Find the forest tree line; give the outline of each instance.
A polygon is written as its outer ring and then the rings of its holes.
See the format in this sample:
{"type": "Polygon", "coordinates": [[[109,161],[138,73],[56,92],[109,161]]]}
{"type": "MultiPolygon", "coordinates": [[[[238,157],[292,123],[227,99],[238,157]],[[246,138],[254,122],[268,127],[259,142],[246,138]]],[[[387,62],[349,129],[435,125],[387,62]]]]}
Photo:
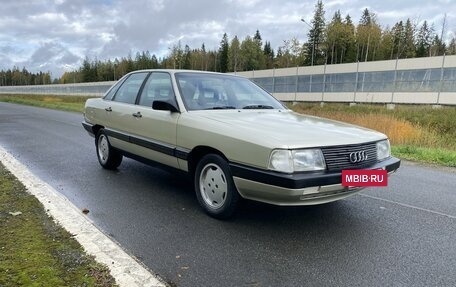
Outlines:
{"type": "MultiPolygon", "coordinates": [[[[5,71],[3,70],[0,71],[0,86],[7,86],[30,85],[37,85],[50,84],[52,83],[51,76],[50,72],[41,72],[34,73],[30,72],[24,67],[21,71],[18,67],[13,67],[13,69],[9,69],[5,71]]],[[[55,83],[59,81],[54,80],[55,83]]]]}
{"type": "MultiPolygon", "coordinates": [[[[431,22],[424,21],[418,24],[411,19],[400,20],[391,27],[382,28],[376,15],[365,8],[356,26],[349,14],[344,16],[337,10],[327,22],[323,2],[319,0],[316,4],[312,20],[308,22],[302,19],[300,24],[308,31],[306,42],[302,43],[295,37],[285,41],[275,51],[271,46],[271,42],[263,40],[259,30],[243,39],[234,36],[230,39],[225,32],[217,49],[207,51],[204,42],[200,48],[192,48],[179,42],[171,47],[168,55],[161,59],[147,51],[141,52],[118,59],[101,61],[85,58],[80,68],[74,71],[64,73],[60,78],[52,82],[56,83],[92,82],[117,80],[127,73],[138,69],[187,69],[224,72],[230,72],[315,65],[345,63],[436,56],[456,54],[456,41],[454,37],[446,44],[443,39],[446,31],[445,21],[438,31],[431,22]]],[[[50,73],[31,74],[24,68],[21,72],[17,67],[12,70],[0,71],[1,85],[38,84],[50,83],[50,73]]]]}

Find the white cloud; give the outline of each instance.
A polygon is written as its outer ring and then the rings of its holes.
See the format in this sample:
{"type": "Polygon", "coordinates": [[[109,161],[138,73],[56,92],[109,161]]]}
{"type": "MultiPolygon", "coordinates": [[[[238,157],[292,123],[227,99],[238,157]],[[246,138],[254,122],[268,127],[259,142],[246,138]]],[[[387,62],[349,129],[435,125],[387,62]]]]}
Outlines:
{"type": "Polygon", "coordinates": [[[34,15],[30,15],[27,19],[36,22],[44,21],[49,22],[47,21],[54,22],[65,22],[68,20],[67,19],[65,15],[61,13],[53,13],[45,12],[45,13],[34,15]]]}
{"type": "Polygon", "coordinates": [[[246,8],[254,8],[258,5],[256,4],[260,4],[262,2],[259,0],[227,0],[228,3],[241,8],[243,7],[246,8]]]}

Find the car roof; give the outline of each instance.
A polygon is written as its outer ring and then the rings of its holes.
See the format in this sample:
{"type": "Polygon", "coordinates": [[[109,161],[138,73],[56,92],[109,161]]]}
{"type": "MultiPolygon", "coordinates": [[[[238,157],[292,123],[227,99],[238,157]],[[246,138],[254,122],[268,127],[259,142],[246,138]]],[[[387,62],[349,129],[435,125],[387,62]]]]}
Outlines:
{"type": "Polygon", "coordinates": [[[242,78],[246,78],[241,76],[240,76],[230,73],[224,73],[208,71],[195,70],[179,69],[143,69],[141,70],[136,70],[128,73],[127,75],[130,74],[142,72],[166,72],[172,74],[183,72],[184,73],[194,73],[207,74],[220,75],[237,77],[242,78]]]}

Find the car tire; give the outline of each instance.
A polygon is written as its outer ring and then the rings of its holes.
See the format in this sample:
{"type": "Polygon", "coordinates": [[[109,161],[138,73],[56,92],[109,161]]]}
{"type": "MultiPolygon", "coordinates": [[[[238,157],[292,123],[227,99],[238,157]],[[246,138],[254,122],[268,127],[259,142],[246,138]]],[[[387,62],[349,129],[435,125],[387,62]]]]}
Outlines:
{"type": "Polygon", "coordinates": [[[206,213],[214,218],[223,219],[229,218],[234,212],[240,197],[233,180],[229,166],[225,159],[218,155],[214,154],[207,154],[197,164],[194,177],[196,195],[199,203],[206,213]]]}
{"type": "Polygon", "coordinates": [[[100,129],[97,134],[95,141],[97,157],[99,162],[102,167],[106,169],[113,170],[117,168],[121,164],[122,160],[122,155],[110,145],[109,140],[104,129],[100,129]]]}

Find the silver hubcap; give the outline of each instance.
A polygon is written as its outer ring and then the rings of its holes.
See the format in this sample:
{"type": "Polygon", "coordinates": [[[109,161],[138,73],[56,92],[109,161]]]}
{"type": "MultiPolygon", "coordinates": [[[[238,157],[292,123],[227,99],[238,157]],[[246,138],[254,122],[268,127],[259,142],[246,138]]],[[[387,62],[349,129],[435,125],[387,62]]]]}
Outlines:
{"type": "Polygon", "coordinates": [[[199,180],[200,192],[205,203],[212,208],[216,209],[221,207],[225,203],[227,194],[227,183],[225,175],[222,169],[218,165],[210,163],[203,167],[199,180]]]}
{"type": "Polygon", "coordinates": [[[105,135],[101,134],[98,140],[98,153],[100,161],[104,164],[106,164],[109,154],[109,146],[108,141],[105,135]]]}

